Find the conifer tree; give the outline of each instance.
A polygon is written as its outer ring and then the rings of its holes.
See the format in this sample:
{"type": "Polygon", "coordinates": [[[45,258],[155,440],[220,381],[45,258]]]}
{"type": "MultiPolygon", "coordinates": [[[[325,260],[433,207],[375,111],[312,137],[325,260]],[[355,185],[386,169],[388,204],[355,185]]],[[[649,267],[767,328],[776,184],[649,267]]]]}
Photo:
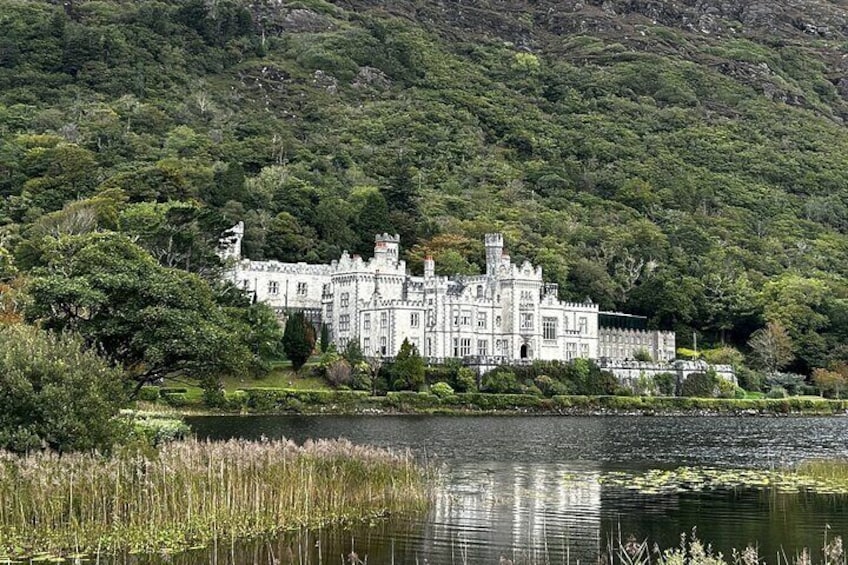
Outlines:
{"type": "Polygon", "coordinates": [[[326,353],[329,348],[330,344],[330,339],[328,326],[323,322],[321,326],[320,337],[320,349],[322,353],[326,353]]]}
{"type": "Polygon", "coordinates": [[[286,357],[290,360],[295,371],[299,371],[309,358],[313,351],[315,344],[315,333],[311,323],[307,320],[302,312],[296,312],[288,316],[283,337],[283,347],[286,357]]]}

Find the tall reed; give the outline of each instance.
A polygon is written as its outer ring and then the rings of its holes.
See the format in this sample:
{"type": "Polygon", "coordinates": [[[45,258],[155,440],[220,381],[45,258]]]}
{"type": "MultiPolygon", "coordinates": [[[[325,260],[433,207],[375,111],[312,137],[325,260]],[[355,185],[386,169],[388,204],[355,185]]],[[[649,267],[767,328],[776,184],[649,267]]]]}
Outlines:
{"type": "Polygon", "coordinates": [[[22,457],[0,452],[0,553],[7,557],[46,552],[57,555],[108,550],[137,552],[174,551],[220,539],[229,539],[272,533],[285,529],[359,519],[396,512],[421,510],[428,501],[425,472],[408,453],[399,454],[342,441],[309,441],[301,447],[287,440],[255,442],[239,440],[204,442],[192,440],[168,444],[152,454],[127,453],[105,458],[89,454],[62,455],[40,453],[22,457]]]}

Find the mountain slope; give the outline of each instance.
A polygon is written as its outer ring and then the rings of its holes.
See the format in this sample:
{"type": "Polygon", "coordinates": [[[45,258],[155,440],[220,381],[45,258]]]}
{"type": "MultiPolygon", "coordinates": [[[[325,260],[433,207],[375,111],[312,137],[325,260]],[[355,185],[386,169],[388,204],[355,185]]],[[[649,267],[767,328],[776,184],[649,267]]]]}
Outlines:
{"type": "Polygon", "coordinates": [[[840,2],[644,1],[434,1],[162,2],[75,1],[62,6],[27,0],[6,0],[0,46],[0,186],[6,245],[24,270],[37,263],[37,240],[68,218],[57,211],[74,199],[127,200],[130,212],[100,215],[99,226],[132,232],[146,201],[176,201],[217,216],[200,223],[208,240],[219,227],[241,219],[247,222],[246,252],[254,258],[327,260],[345,249],[367,253],[375,231],[398,231],[414,269],[427,252],[435,252],[441,272],[474,272],[482,260],[481,234],[503,230],[512,255],[539,263],[565,296],[650,315],[655,324],[678,329],[684,345],[693,328],[707,341],[725,339],[740,345],[767,320],[781,321],[795,340],[799,371],[844,358],[848,324],[848,201],[847,60],[848,8],[840,2]]]}

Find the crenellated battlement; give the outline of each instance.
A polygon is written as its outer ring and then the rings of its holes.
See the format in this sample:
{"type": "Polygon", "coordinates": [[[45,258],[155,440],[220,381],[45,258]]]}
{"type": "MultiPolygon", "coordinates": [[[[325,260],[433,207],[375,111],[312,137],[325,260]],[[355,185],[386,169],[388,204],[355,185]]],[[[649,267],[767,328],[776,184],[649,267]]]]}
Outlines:
{"type": "Polygon", "coordinates": [[[290,274],[299,275],[297,274],[309,275],[330,276],[333,271],[332,265],[323,265],[302,263],[284,263],[276,261],[253,261],[246,259],[239,263],[240,269],[244,271],[290,274]]]}

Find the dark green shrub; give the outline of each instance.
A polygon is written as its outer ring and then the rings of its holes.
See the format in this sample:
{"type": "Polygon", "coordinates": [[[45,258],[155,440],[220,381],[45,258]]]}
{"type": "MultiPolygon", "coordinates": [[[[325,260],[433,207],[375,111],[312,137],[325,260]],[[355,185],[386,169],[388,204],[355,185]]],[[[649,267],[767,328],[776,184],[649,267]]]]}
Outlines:
{"type": "Polygon", "coordinates": [[[458,392],[475,392],[477,389],[477,374],[471,369],[466,367],[462,367],[457,370],[456,375],[455,390],[458,392]]]}
{"type": "Polygon", "coordinates": [[[539,389],[544,396],[551,397],[558,395],[563,395],[568,393],[568,389],[565,385],[549,376],[545,375],[541,375],[534,380],[535,387],[539,389]]]}
{"type": "Polygon", "coordinates": [[[654,383],[660,395],[668,396],[672,396],[676,393],[677,383],[677,375],[673,373],[663,372],[653,376],[654,383]]]}
{"type": "Polygon", "coordinates": [[[139,391],[138,396],[138,400],[149,402],[156,402],[159,398],[159,388],[154,386],[143,386],[139,391]]]}
{"type": "Polygon", "coordinates": [[[715,390],[718,384],[716,375],[714,371],[709,370],[706,372],[698,372],[689,374],[684,380],[681,387],[681,396],[694,397],[708,398],[714,396],[715,390]]]}
{"type": "Polygon", "coordinates": [[[762,373],[753,370],[743,365],[735,367],[736,376],[739,386],[748,391],[758,392],[763,390],[764,377],[762,373]]]}
{"type": "Polygon", "coordinates": [[[523,387],[519,382],[515,373],[509,370],[496,369],[485,376],[483,380],[483,390],[490,393],[499,394],[517,394],[522,392],[523,387]]]}
{"type": "Polygon", "coordinates": [[[159,387],[160,396],[164,397],[169,394],[180,393],[188,393],[188,389],[183,387],[159,387]]]}
{"type": "Polygon", "coordinates": [[[190,404],[188,397],[186,393],[169,393],[161,395],[163,400],[167,405],[173,407],[184,407],[190,404]]]}
{"type": "Polygon", "coordinates": [[[766,397],[770,399],[778,399],[787,398],[788,394],[786,389],[780,386],[772,386],[767,393],[766,397]]]}
{"type": "Polygon", "coordinates": [[[242,390],[238,390],[225,393],[225,409],[233,411],[240,411],[247,407],[248,395],[242,390]]]}

